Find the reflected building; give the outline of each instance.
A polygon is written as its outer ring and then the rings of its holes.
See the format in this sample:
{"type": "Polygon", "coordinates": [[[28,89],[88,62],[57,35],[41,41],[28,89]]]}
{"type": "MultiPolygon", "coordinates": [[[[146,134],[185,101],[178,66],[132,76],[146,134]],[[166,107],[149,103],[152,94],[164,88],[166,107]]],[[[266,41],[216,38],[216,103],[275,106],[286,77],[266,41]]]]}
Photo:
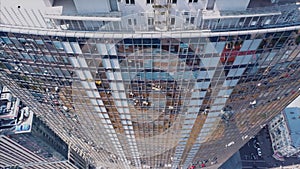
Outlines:
{"type": "Polygon", "coordinates": [[[300,84],[299,65],[300,19],[298,2],[292,0],[264,1],[252,0],[231,0],[230,2],[222,0],[190,0],[186,1],[168,0],[104,0],[100,2],[93,0],[88,4],[81,0],[29,0],[25,2],[4,0],[1,7],[0,48],[0,80],[17,96],[31,106],[33,112],[76,151],[98,167],[123,168],[187,168],[192,165],[217,168],[232,155],[270,120],[298,96],[300,84]]]}

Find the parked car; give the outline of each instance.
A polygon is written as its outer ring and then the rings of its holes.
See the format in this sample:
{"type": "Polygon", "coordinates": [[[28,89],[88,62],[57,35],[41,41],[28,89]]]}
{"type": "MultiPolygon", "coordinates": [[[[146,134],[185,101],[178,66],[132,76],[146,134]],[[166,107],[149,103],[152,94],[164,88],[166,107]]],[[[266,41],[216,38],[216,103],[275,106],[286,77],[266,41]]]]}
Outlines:
{"type": "Polygon", "coordinates": [[[261,148],[258,147],[257,149],[258,155],[259,156],[261,157],[262,155],[261,148]]]}

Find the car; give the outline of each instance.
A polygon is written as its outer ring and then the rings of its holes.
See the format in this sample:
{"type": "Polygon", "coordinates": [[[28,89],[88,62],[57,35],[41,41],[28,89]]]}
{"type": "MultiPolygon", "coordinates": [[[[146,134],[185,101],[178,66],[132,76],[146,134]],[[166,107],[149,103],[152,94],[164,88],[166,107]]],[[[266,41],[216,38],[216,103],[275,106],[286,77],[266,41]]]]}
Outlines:
{"type": "Polygon", "coordinates": [[[242,140],[244,140],[248,138],[248,135],[244,135],[242,138],[242,140]]]}
{"type": "Polygon", "coordinates": [[[260,143],[258,142],[256,142],[256,148],[260,148],[260,143]]]}
{"type": "Polygon", "coordinates": [[[258,157],[259,155],[261,158],[262,155],[261,148],[257,148],[258,157]]]}
{"type": "Polygon", "coordinates": [[[253,139],[253,147],[255,148],[259,148],[260,147],[260,143],[255,139],[254,141],[253,139]]]}
{"type": "Polygon", "coordinates": [[[229,147],[233,145],[234,144],[236,143],[233,141],[231,142],[226,145],[225,146],[225,147],[229,147]]]}

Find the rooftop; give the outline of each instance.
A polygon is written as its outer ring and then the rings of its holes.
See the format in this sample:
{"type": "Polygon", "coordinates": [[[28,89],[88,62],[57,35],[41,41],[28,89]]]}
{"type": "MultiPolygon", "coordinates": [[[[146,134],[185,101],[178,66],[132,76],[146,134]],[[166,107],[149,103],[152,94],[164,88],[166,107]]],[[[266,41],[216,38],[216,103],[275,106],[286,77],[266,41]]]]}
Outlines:
{"type": "Polygon", "coordinates": [[[272,6],[287,4],[294,3],[298,2],[298,0],[250,0],[248,7],[249,8],[265,7],[272,6]],[[274,1],[274,3],[271,2],[274,1]]]}
{"type": "Polygon", "coordinates": [[[0,24],[6,27],[14,27],[36,29],[45,28],[53,30],[66,31],[87,31],[110,32],[116,32],[165,31],[169,30],[176,31],[189,30],[218,31],[252,29],[264,29],[274,27],[291,25],[296,26],[300,21],[298,6],[296,4],[297,0],[213,0],[209,1],[209,4],[199,1],[192,4],[186,1],[177,1],[177,3],[167,4],[168,8],[157,8],[168,1],[155,1],[155,4],[147,4],[146,1],[134,1],[134,3],[129,4],[124,1],[110,0],[102,0],[101,2],[96,0],[89,0],[90,4],[86,4],[84,0],[27,0],[26,2],[15,0],[1,0],[0,13],[3,16],[0,21],[0,24]],[[167,18],[172,18],[169,22],[167,18]]]}
{"type": "Polygon", "coordinates": [[[290,132],[292,143],[292,145],[296,147],[300,147],[300,108],[298,107],[289,107],[291,108],[286,108],[284,112],[286,119],[288,127],[290,132]]]}

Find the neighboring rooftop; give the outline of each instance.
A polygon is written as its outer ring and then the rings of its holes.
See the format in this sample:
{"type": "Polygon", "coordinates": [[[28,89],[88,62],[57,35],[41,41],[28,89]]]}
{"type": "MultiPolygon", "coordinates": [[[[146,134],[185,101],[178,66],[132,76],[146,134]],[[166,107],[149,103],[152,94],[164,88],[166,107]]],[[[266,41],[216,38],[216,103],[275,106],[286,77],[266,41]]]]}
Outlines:
{"type": "Polygon", "coordinates": [[[271,0],[251,0],[249,3],[248,8],[264,7],[270,6],[274,4],[271,3],[271,0]]]}
{"type": "Polygon", "coordinates": [[[284,112],[286,113],[284,113],[286,120],[290,133],[291,137],[292,145],[296,147],[300,147],[300,108],[298,107],[289,107],[291,108],[286,108],[284,112]]]}
{"type": "Polygon", "coordinates": [[[287,4],[291,3],[295,3],[299,0],[250,0],[248,7],[249,8],[265,7],[279,5],[287,4]]]}

